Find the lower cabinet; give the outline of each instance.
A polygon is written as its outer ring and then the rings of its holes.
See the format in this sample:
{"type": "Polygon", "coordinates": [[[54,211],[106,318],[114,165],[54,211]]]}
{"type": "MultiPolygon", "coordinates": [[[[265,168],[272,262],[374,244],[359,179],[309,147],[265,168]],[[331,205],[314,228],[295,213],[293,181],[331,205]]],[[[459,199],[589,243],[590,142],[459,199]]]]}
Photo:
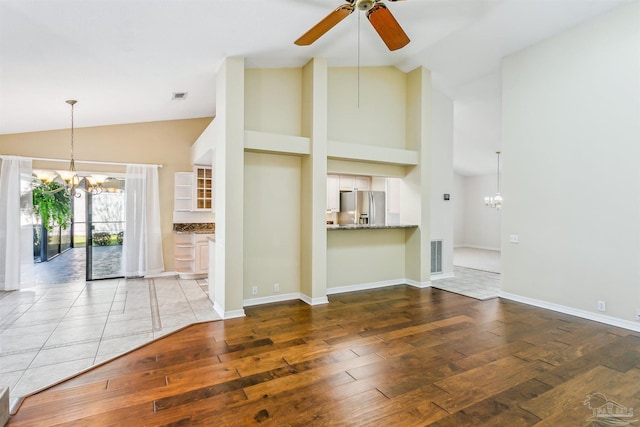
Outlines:
{"type": "Polygon", "coordinates": [[[215,234],[191,233],[175,233],[175,246],[174,250],[175,262],[175,269],[181,278],[188,279],[204,278],[208,276],[209,252],[208,239],[215,234]]]}

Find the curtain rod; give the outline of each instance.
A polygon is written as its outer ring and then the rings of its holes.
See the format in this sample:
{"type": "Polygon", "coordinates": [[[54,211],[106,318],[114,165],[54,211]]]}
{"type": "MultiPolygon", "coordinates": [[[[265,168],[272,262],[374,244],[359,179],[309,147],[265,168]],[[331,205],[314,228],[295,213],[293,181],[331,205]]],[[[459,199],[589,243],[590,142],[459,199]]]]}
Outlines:
{"type": "MultiPolygon", "coordinates": [[[[135,165],[139,165],[156,166],[162,169],[163,165],[161,164],[155,164],[133,163],[111,162],[102,161],[98,161],[82,160],[74,159],[75,163],[93,164],[102,165],[115,165],[120,166],[135,165]]],[[[59,162],[63,162],[67,163],[70,162],[70,159],[43,158],[35,157],[31,157],[31,160],[44,161],[59,162]]]]}

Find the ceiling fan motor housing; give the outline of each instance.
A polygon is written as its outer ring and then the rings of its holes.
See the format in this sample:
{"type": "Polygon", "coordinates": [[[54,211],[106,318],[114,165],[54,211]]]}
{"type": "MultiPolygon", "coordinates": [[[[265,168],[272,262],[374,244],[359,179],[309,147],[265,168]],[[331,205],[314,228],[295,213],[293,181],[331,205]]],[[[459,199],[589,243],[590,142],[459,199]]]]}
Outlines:
{"type": "Polygon", "coordinates": [[[376,0],[356,0],[356,6],[359,10],[366,11],[372,8],[373,7],[376,0]]]}

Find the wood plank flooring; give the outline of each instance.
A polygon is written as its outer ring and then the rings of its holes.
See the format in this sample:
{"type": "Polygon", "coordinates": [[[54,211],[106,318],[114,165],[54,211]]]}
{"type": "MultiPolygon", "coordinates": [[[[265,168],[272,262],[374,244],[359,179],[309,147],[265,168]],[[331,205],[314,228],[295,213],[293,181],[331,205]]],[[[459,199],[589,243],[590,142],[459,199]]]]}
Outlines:
{"type": "Polygon", "coordinates": [[[247,318],[196,324],[26,399],[17,414],[10,419],[9,426],[94,425],[98,426],[289,425],[516,426],[540,425],[559,426],[599,425],[590,408],[584,404],[588,394],[601,393],[614,402],[640,412],[640,334],[558,313],[499,299],[481,301],[431,288],[417,289],[405,285],[375,290],[330,296],[330,304],[312,307],[298,301],[246,308],[247,318]]]}

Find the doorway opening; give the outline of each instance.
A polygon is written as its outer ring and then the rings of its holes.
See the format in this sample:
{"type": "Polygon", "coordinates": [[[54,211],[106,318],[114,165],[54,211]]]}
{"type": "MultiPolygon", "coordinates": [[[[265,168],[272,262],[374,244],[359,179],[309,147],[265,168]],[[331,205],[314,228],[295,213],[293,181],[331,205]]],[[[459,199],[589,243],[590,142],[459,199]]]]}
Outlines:
{"type": "Polygon", "coordinates": [[[125,191],[123,178],[109,179],[110,185],[99,193],[77,191],[76,196],[71,198],[72,217],[70,226],[66,229],[54,226],[49,232],[40,224],[34,224],[34,252],[36,284],[56,284],[124,277],[122,262],[122,250],[124,238],[125,214],[125,191]]]}

